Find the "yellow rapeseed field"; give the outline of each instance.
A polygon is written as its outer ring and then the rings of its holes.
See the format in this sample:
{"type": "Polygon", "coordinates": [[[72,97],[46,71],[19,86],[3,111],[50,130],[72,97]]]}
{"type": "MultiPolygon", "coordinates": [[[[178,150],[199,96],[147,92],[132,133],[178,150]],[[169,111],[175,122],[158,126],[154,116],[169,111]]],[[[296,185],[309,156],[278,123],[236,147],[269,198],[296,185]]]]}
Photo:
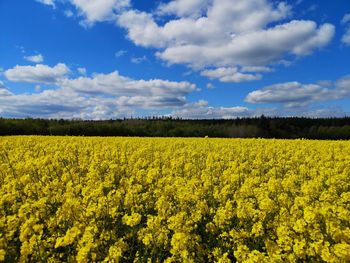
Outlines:
{"type": "Polygon", "coordinates": [[[15,262],[229,262],[350,262],[350,142],[323,141],[242,139],[121,138],[45,137],[1,137],[0,142],[0,261],[15,262]]]}

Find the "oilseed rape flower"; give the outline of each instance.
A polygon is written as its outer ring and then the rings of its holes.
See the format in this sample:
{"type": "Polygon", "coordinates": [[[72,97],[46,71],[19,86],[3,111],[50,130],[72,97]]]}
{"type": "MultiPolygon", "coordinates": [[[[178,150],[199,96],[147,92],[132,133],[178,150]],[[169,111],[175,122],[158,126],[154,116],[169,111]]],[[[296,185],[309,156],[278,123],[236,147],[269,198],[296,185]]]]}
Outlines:
{"type": "Polygon", "coordinates": [[[136,213],[132,213],[131,215],[124,215],[122,219],[122,222],[126,225],[133,227],[139,224],[141,220],[142,216],[140,214],[136,213]]]}
{"type": "Polygon", "coordinates": [[[189,138],[110,138],[17,136],[0,138],[0,262],[236,262],[350,262],[350,141],[331,141],[189,138]]]}

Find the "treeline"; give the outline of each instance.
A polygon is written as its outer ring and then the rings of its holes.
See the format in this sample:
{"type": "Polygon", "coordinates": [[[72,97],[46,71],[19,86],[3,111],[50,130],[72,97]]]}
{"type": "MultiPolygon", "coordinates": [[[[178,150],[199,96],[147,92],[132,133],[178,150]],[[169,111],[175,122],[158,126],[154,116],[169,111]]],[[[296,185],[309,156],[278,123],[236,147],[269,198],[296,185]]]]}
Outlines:
{"type": "Polygon", "coordinates": [[[25,119],[10,119],[0,118],[0,135],[61,135],[84,136],[136,136],[159,137],[203,137],[207,136],[212,137],[239,138],[280,138],[293,139],[297,138],[316,139],[350,139],[350,117],[340,118],[313,119],[309,118],[273,118],[262,116],[258,118],[242,118],[227,120],[187,120],[167,118],[127,119],[123,119],[100,121],[71,120],[25,119]]]}

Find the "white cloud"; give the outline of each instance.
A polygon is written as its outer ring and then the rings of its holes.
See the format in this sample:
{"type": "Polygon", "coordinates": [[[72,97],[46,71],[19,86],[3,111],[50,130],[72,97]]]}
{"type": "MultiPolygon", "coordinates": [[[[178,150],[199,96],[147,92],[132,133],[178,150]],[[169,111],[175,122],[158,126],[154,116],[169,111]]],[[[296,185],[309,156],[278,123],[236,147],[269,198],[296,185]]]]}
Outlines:
{"type": "Polygon", "coordinates": [[[122,96],[117,99],[117,103],[122,106],[131,108],[148,109],[158,109],[162,108],[163,109],[176,108],[181,106],[185,104],[186,102],[186,97],[159,96],[148,97],[142,96],[122,96]]]}
{"type": "Polygon", "coordinates": [[[11,95],[11,91],[10,93],[7,89],[0,87],[0,96],[7,96],[11,95]]]}
{"type": "Polygon", "coordinates": [[[217,68],[213,70],[205,70],[201,72],[201,75],[207,77],[211,79],[217,79],[221,81],[222,82],[234,82],[236,83],[248,81],[257,80],[261,79],[263,77],[259,74],[247,74],[239,72],[237,68],[228,68],[220,67],[222,68],[217,68]]]}
{"type": "MultiPolygon", "coordinates": [[[[57,90],[46,90],[40,93],[30,94],[22,94],[3,97],[0,96],[0,112],[4,115],[12,117],[29,117],[62,118],[78,118],[84,115],[91,117],[93,120],[93,109],[91,109],[96,101],[82,97],[75,93],[69,92],[59,89],[57,90]]],[[[98,102],[102,102],[102,100],[98,102]]]]}
{"type": "Polygon", "coordinates": [[[42,63],[44,61],[44,57],[40,54],[37,55],[27,56],[24,57],[25,60],[35,63],[42,63]]]}
{"type": "Polygon", "coordinates": [[[148,61],[148,58],[145,56],[141,56],[143,57],[133,57],[131,58],[131,62],[135,64],[139,64],[143,62],[148,61]]]}
{"type": "Polygon", "coordinates": [[[65,79],[60,81],[59,85],[62,87],[73,90],[79,93],[101,95],[108,95],[122,97],[138,97],[138,101],[140,96],[150,100],[155,97],[157,101],[161,99],[172,101],[180,102],[184,101],[184,97],[190,93],[196,91],[197,89],[195,85],[188,82],[174,82],[166,80],[155,79],[151,80],[136,80],[122,76],[116,71],[109,74],[95,74],[93,78],[87,77],[80,77],[76,79],[65,79]]]}
{"type": "MultiPolygon", "coordinates": [[[[335,30],[334,26],[327,23],[318,26],[314,21],[292,20],[292,6],[286,2],[267,0],[171,0],[166,3],[161,2],[152,14],[131,9],[131,0],[68,0],[71,4],[75,6],[79,15],[83,17],[82,25],[89,26],[100,21],[115,21],[120,26],[126,29],[128,38],[137,45],[157,49],[156,56],[170,64],[184,64],[194,69],[199,70],[221,68],[238,68],[242,78],[252,79],[261,79],[260,74],[243,74],[248,73],[264,73],[274,71],[267,66],[283,61],[286,56],[292,55],[296,57],[308,55],[316,50],[324,47],[332,40],[335,30]],[[255,67],[257,71],[249,71],[255,67]]],[[[126,53],[117,52],[115,57],[120,57],[126,53]]],[[[348,41],[346,36],[343,41],[348,41]]]]}
{"type": "Polygon", "coordinates": [[[195,67],[216,66],[232,66],[236,65],[249,66],[263,66],[274,62],[280,59],[286,54],[303,55],[310,54],[313,49],[323,46],[329,42],[334,34],[334,27],[328,23],[318,28],[314,22],[310,21],[292,21],[292,22],[274,27],[270,29],[258,31],[237,36],[221,46],[209,46],[187,45],[169,47],[163,52],[158,53],[159,57],[171,63],[180,64],[180,63],[189,64],[195,67]]]}
{"type": "Polygon", "coordinates": [[[335,28],[333,25],[329,24],[328,23],[324,24],[318,28],[314,22],[306,21],[304,23],[306,27],[309,26],[309,27],[314,29],[314,33],[308,37],[304,39],[302,43],[296,44],[293,48],[291,53],[297,55],[307,55],[312,53],[314,49],[319,48],[321,48],[325,46],[330,42],[333,37],[335,33],[335,28]]]}
{"type": "Polygon", "coordinates": [[[248,94],[245,101],[249,103],[257,103],[264,104],[277,103],[282,104],[286,107],[297,107],[306,106],[316,102],[326,101],[340,99],[345,98],[350,96],[350,77],[345,77],[332,84],[333,87],[329,87],[329,82],[324,87],[320,81],[319,84],[302,84],[298,82],[290,82],[277,84],[269,86],[259,90],[254,91],[248,94]]]}
{"type": "Polygon", "coordinates": [[[340,96],[345,95],[346,95],[350,94],[350,76],[347,76],[340,79],[335,83],[336,91],[339,93],[341,93],[340,96]]]}
{"type": "Polygon", "coordinates": [[[275,117],[310,117],[314,118],[337,117],[343,117],[347,115],[341,108],[337,107],[317,107],[289,108],[258,108],[254,109],[245,107],[238,106],[230,107],[214,107],[208,106],[208,103],[202,103],[199,102],[187,104],[182,108],[178,110],[174,110],[170,115],[174,117],[178,117],[184,119],[233,119],[237,118],[258,117],[262,115],[266,116],[275,117]]]}
{"type": "Polygon", "coordinates": [[[182,1],[178,0],[160,5],[157,12],[176,14],[178,18],[169,20],[162,25],[158,24],[150,13],[131,10],[122,13],[118,18],[118,24],[127,29],[129,39],[139,46],[158,48],[157,56],[170,64],[185,64],[195,69],[201,69],[211,67],[228,67],[232,68],[239,67],[260,67],[260,69],[283,59],[285,55],[303,56],[311,53],[315,50],[326,46],[334,36],[334,26],[330,24],[325,24],[318,26],[314,21],[295,20],[288,22],[284,22],[291,14],[291,7],[285,3],[274,4],[267,0],[235,0],[234,5],[232,0],[192,1],[182,1]],[[199,10],[204,10],[199,16],[191,16],[192,6],[201,5],[206,5],[199,10]]]}
{"type": "MultiPolygon", "coordinates": [[[[81,22],[82,25],[87,26],[91,26],[96,22],[111,21],[115,19],[117,14],[121,11],[130,6],[130,0],[67,0],[70,4],[74,6],[77,11],[77,15],[82,17],[83,19],[81,22]]],[[[55,7],[55,2],[59,2],[61,0],[35,0],[38,2],[55,7]]],[[[71,17],[75,15],[72,10],[67,10],[63,13],[68,17],[71,17]]]]}
{"type": "Polygon", "coordinates": [[[24,47],[19,45],[16,45],[15,47],[20,50],[21,53],[24,54],[26,53],[26,51],[24,47]]]}
{"type": "Polygon", "coordinates": [[[60,63],[53,67],[50,67],[46,65],[40,64],[33,66],[20,66],[18,65],[11,69],[6,70],[4,74],[7,79],[11,81],[18,82],[40,83],[49,84],[53,84],[57,83],[60,79],[64,78],[70,71],[68,67],[64,64],[60,63]]]}
{"type": "Polygon", "coordinates": [[[71,4],[72,4],[76,7],[78,11],[80,16],[84,17],[83,24],[88,26],[94,24],[95,22],[108,21],[115,19],[117,13],[124,8],[130,6],[130,0],[70,0],[71,4]]]}
{"type": "MultiPolygon", "coordinates": [[[[173,111],[171,115],[183,118],[194,119],[210,119],[243,117],[255,115],[254,111],[244,107],[209,107],[207,101],[201,100],[195,103],[187,104],[180,108],[176,100],[169,100],[165,97],[161,96],[151,97],[145,97],[143,92],[140,96],[107,97],[105,96],[88,96],[71,89],[63,88],[59,88],[55,90],[45,90],[39,93],[29,94],[20,94],[18,95],[10,94],[6,96],[0,96],[0,112],[3,116],[18,117],[64,118],[101,119],[106,119],[128,117],[137,115],[138,108],[149,109],[158,109],[162,108],[169,109],[178,109],[173,111]]],[[[181,101],[182,104],[186,101],[181,101]]]]}
{"type": "Polygon", "coordinates": [[[8,96],[13,94],[7,89],[2,81],[0,81],[0,96],[8,96]]]}
{"type": "Polygon", "coordinates": [[[239,117],[246,117],[254,115],[253,111],[245,107],[235,106],[237,107],[209,107],[207,101],[199,101],[199,102],[188,104],[182,108],[178,110],[176,110],[171,113],[172,116],[181,118],[186,119],[231,119],[239,117]]]}
{"type": "Polygon", "coordinates": [[[206,87],[208,88],[206,89],[213,89],[216,87],[211,83],[207,83],[206,87]]]}
{"type": "Polygon", "coordinates": [[[87,72],[86,68],[80,67],[81,68],[77,68],[77,70],[81,75],[85,76],[87,73],[87,72]]]}
{"type": "Polygon", "coordinates": [[[55,3],[53,2],[56,0],[36,0],[37,2],[47,5],[51,5],[49,6],[55,7],[55,3]]]}
{"type": "Polygon", "coordinates": [[[16,66],[15,68],[6,70],[5,75],[9,81],[36,83],[35,93],[29,94],[11,94],[1,83],[0,90],[0,112],[4,115],[9,116],[24,117],[71,118],[106,119],[120,117],[129,117],[136,114],[135,112],[146,111],[154,109],[173,109],[181,107],[187,103],[187,95],[198,90],[196,85],[186,82],[178,82],[158,79],[144,80],[137,80],[120,75],[117,71],[107,74],[100,74],[96,73],[91,77],[82,76],[74,79],[68,79],[69,69],[63,64],[59,64],[54,67],[50,67],[46,65],[26,66],[16,66]],[[48,90],[41,87],[48,84],[53,85],[53,89],[48,90]]]}
{"type": "Polygon", "coordinates": [[[36,85],[35,87],[35,91],[38,92],[39,92],[43,89],[42,88],[40,85],[36,85]]]}
{"type": "Polygon", "coordinates": [[[348,116],[348,113],[344,112],[341,108],[337,107],[332,107],[328,108],[322,108],[312,109],[308,111],[300,113],[298,116],[308,117],[315,118],[321,118],[338,117],[340,118],[348,116]]]}
{"type": "Polygon", "coordinates": [[[242,67],[241,72],[249,72],[260,73],[264,73],[273,72],[273,69],[268,67],[262,66],[244,66],[246,67],[242,67]]]}
{"type": "Polygon", "coordinates": [[[179,17],[187,16],[196,17],[202,15],[203,11],[207,10],[208,4],[212,1],[208,0],[174,0],[164,4],[165,3],[159,5],[157,12],[158,13],[162,15],[176,15],[179,17]]]}
{"type": "Polygon", "coordinates": [[[127,54],[129,52],[126,50],[120,50],[116,52],[115,55],[116,58],[119,58],[127,54]]]}
{"type": "Polygon", "coordinates": [[[200,100],[192,104],[195,106],[198,107],[204,107],[208,106],[208,101],[204,100],[200,100]]]}
{"type": "Polygon", "coordinates": [[[350,13],[349,13],[345,15],[344,16],[341,22],[344,25],[346,25],[345,32],[342,38],[342,42],[347,45],[350,45],[350,13]]]}
{"type": "Polygon", "coordinates": [[[263,88],[264,89],[254,91],[248,94],[246,101],[250,103],[282,103],[291,104],[298,103],[302,104],[307,102],[308,103],[317,99],[314,97],[317,96],[317,97],[323,93],[327,93],[327,89],[322,88],[321,86],[312,84],[308,85],[304,85],[298,82],[290,82],[284,83],[277,84],[263,88]]]}
{"type": "Polygon", "coordinates": [[[64,13],[65,16],[70,18],[71,17],[75,16],[74,15],[73,11],[68,9],[69,10],[65,10],[64,13]]]}
{"type": "Polygon", "coordinates": [[[347,14],[346,13],[341,21],[342,24],[346,24],[350,22],[350,13],[347,14]]]}
{"type": "MultiPolygon", "coordinates": [[[[0,112],[2,116],[15,117],[69,118],[96,119],[105,119],[135,116],[140,116],[140,109],[145,116],[150,110],[159,109],[172,111],[170,115],[188,119],[224,119],[259,116],[263,114],[267,116],[303,116],[318,117],[345,116],[344,112],[337,108],[315,108],[309,109],[306,102],[306,107],[261,108],[253,109],[241,106],[223,107],[210,107],[207,101],[202,100],[192,103],[187,102],[186,96],[197,89],[195,85],[187,82],[175,82],[157,79],[151,80],[136,80],[120,75],[117,71],[109,74],[96,74],[92,77],[80,77],[76,79],[62,78],[55,83],[56,89],[43,90],[36,86],[36,93],[12,94],[0,81],[0,112]]],[[[350,77],[345,77],[333,83],[334,89],[323,88],[319,85],[299,85],[302,92],[298,92],[298,86],[292,90],[292,94],[296,93],[300,94],[289,100],[277,99],[269,99],[269,102],[296,103],[300,106],[300,101],[306,101],[310,98],[314,102],[324,96],[328,98],[339,98],[350,94],[350,77]],[[319,97],[312,97],[316,92],[320,92],[319,97]]],[[[282,91],[299,84],[285,84],[284,88],[275,86],[275,90],[282,91]]]]}
{"type": "MultiPolygon", "coordinates": [[[[119,16],[118,23],[127,29],[129,38],[138,45],[149,47],[169,47],[187,45],[196,45],[203,46],[212,45],[217,47],[225,43],[230,42],[232,35],[237,34],[250,32],[258,30],[264,27],[269,23],[284,18],[289,14],[290,8],[283,3],[279,4],[277,8],[275,8],[265,0],[237,0],[234,5],[231,0],[214,0],[212,4],[207,3],[207,10],[206,15],[196,18],[187,17],[171,20],[165,23],[164,26],[160,26],[156,23],[151,14],[132,10],[125,12],[119,16]]],[[[186,1],[176,1],[176,4],[182,3],[186,3],[186,1]]],[[[169,5],[175,2],[173,0],[169,5]]]]}
{"type": "Polygon", "coordinates": [[[342,39],[342,42],[348,45],[350,45],[350,26],[346,31],[347,32],[343,35],[342,39]]]}
{"type": "Polygon", "coordinates": [[[137,45],[148,47],[165,47],[166,41],[165,37],[156,23],[153,19],[152,15],[144,12],[139,12],[134,10],[130,10],[122,13],[118,18],[118,24],[124,27],[128,30],[128,37],[137,45]]]}

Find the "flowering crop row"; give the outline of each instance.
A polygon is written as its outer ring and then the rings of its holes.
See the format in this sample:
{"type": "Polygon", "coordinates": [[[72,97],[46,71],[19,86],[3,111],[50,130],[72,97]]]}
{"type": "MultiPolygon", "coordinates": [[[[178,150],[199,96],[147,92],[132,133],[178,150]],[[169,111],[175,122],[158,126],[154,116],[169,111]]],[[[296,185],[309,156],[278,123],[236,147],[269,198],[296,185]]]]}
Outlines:
{"type": "Polygon", "coordinates": [[[350,142],[310,141],[301,140],[221,139],[100,138],[52,137],[1,137],[0,142],[0,261],[17,262],[236,262],[350,262],[350,142]]]}

